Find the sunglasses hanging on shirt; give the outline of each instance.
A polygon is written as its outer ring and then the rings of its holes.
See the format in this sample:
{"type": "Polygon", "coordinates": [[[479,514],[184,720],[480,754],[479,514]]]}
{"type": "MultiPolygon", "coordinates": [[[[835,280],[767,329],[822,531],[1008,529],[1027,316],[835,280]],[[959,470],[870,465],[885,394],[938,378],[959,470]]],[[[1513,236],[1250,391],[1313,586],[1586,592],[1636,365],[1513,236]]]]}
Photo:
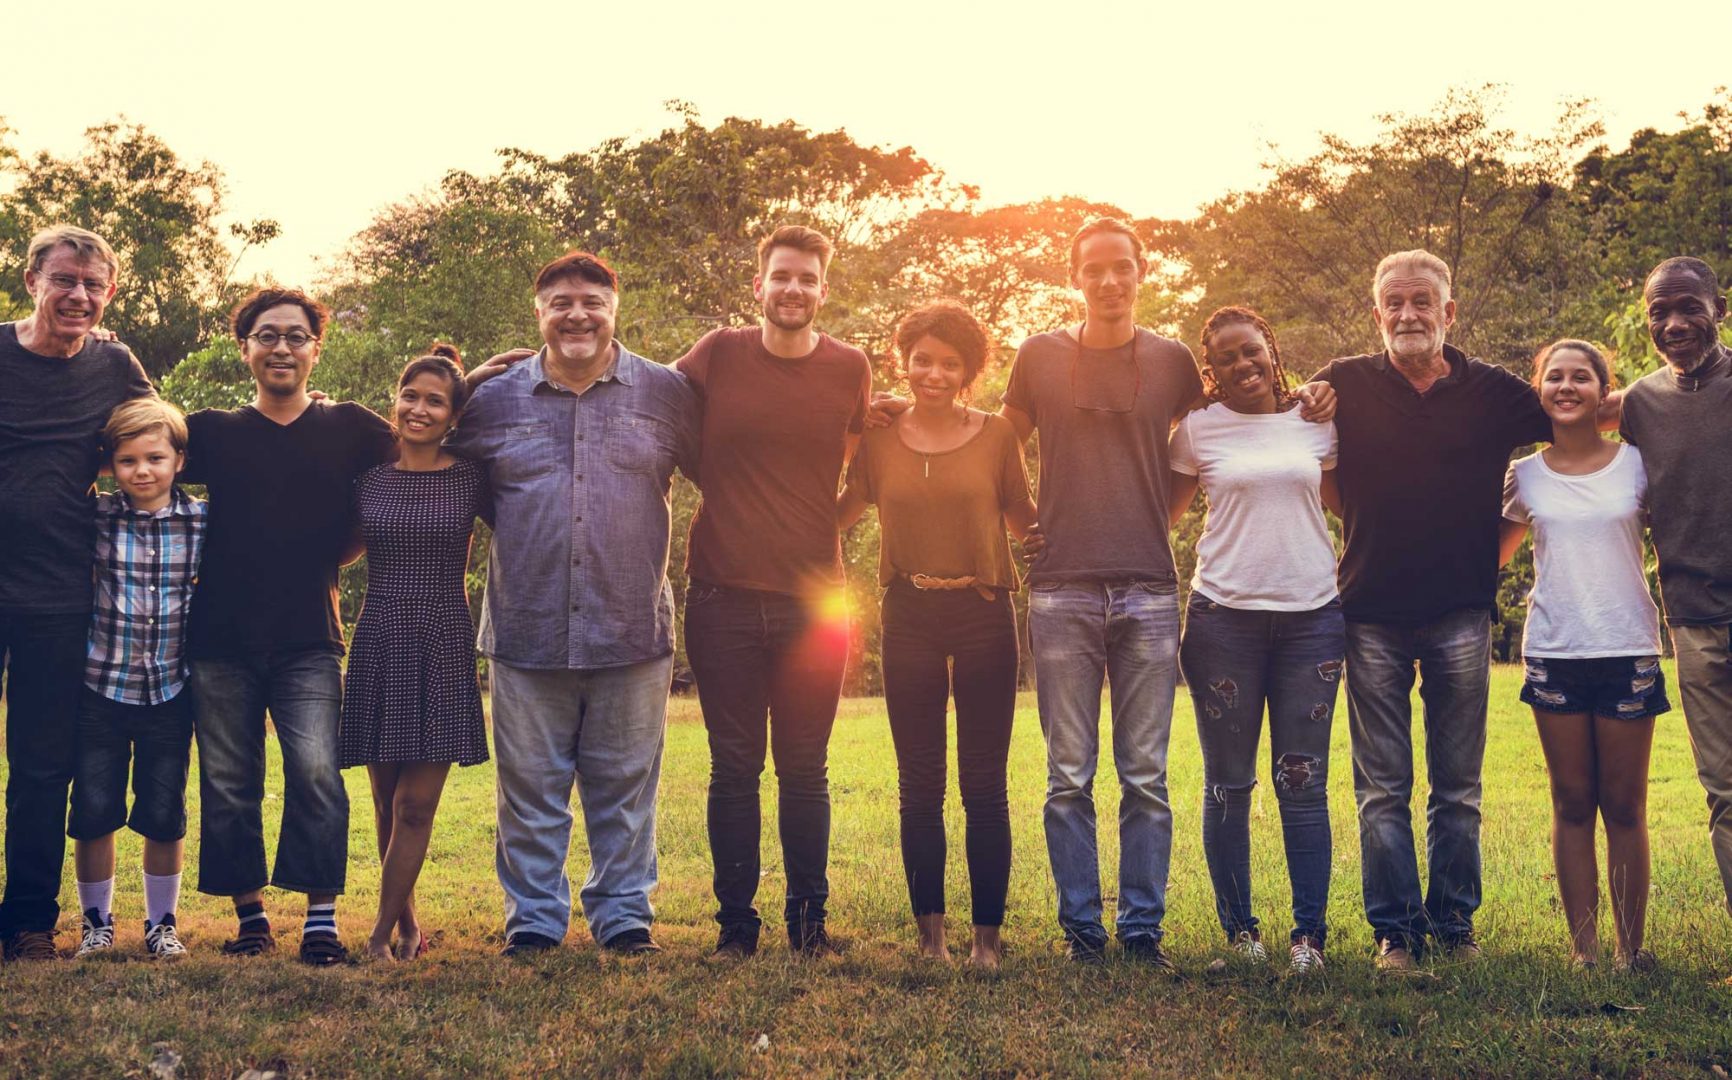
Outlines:
{"type": "Polygon", "coordinates": [[[1089,350],[1096,354],[1084,365],[1082,340],[1086,333],[1086,319],[1077,333],[1070,375],[1072,401],[1075,408],[1096,412],[1125,414],[1132,412],[1140,392],[1141,370],[1137,354],[1140,336],[1133,332],[1127,356],[1123,347],[1109,350],[1089,350]]]}

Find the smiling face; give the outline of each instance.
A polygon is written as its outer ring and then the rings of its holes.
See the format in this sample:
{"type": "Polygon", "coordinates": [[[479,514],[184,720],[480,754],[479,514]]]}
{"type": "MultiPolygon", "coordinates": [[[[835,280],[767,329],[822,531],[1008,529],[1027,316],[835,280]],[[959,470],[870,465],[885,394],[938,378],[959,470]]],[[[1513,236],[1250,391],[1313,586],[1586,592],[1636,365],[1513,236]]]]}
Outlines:
{"type": "Polygon", "coordinates": [[[546,283],[536,298],[539,327],[550,356],[572,367],[586,367],[611,350],[615,329],[618,298],[614,290],[606,285],[568,274],[546,283]]]}
{"type": "Polygon", "coordinates": [[[398,389],[393,412],[395,428],[402,442],[413,445],[437,445],[450,432],[457,418],[457,411],[452,404],[453,387],[449,377],[433,371],[421,371],[398,389]]]}
{"type": "Polygon", "coordinates": [[[114,295],[117,286],[110,268],[101,258],[81,259],[72,246],[63,244],[51,250],[38,268],[25,273],[26,288],[34,301],[38,332],[44,332],[49,340],[63,343],[77,341],[99,324],[105,307],[114,295]]]}
{"type": "Polygon", "coordinates": [[[184,464],[184,455],[173,447],[166,431],[159,427],[129,439],[121,440],[113,452],[111,464],[116,481],[135,509],[156,510],[167,504],[170,499],[174,479],[184,464]]]}
{"type": "Polygon", "coordinates": [[[259,393],[276,397],[292,397],[304,393],[312,369],[318,362],[322,345],[314,333],[308,314],[298,303],[284,303],[266,309],[256,317],[243,344],[243,358],[252,371],[259,393]],[[273,343],[266,345],[260,336],[268,337],[273,343]],[[296,340],[303,342],[298,347],[291,343],[296,340]]]}
{"type": "Polygon", "coordinates": [[[1418,363],[1441,356],[1448,328],[1454,323],[1455,303],[1443,281],[1435,274],[1421,268],[1397,265],[1378,280],[1376,289],[1377,305],[1375,316],[1385,347],[1392,359],[1398,362],[1418,363]]]}
{"type": "Polygon", "coordinates": [[[1261,331],[1251,323],[1236,320],[1219,327],[1207,340],[1205,354],[1212,378],[1229,407],[1240,412],[1271,412],[1277,405],[1273,355],[1261,331]]]}
{"type": "Polygon", "coordinates": [[[1539,394],[1542,407],[1556,425],[1593,424],[1597,422],[1596,413],[1606,390],[1599,373],[1588,356],[1577,348],[1561,347],[1554,349],[1547,358],[1539,382],[1539,394]]]}
{"type": "Polygon", "coordinates": [[[917,403],[929,404],[938,408],[949,408],[961,393],[967,380],[967,366],[961,352],[932,334],[916,342],[909,351],[906,361],[910,389],[917,403]]]}
{"type": "Polygon", "coordinates": [[[1081,242],[1072,276],[1072,284],[1082,291],[1089,319],[1096,322],[1120,321],[1134,313],[1137,292],[1144,269],[1131,238],[1118,232],[1104,231],[1087,237],[1081,242]]]}
{"type": "Polygon", "coordinates": [[[764,319],[783,331],[802,331],[813,322],[828,294],[823,264],[819,254],[788,246],[777,246],[769,250],[763,272],[755,277],[753,282],[754,296],[760,304],[764,319]]]}
{"type": "Polygon", "coordinates": [[[1719,325],[1728,314],[1725,298],[1712,290],[1702,279],[1686,270],[1675,269],[1655,277],[1648,282],[1644,294],[1649,331],[1656,348],[1669,364],[1681,371],[1692,371],[1717,347],[1719,325]]]}

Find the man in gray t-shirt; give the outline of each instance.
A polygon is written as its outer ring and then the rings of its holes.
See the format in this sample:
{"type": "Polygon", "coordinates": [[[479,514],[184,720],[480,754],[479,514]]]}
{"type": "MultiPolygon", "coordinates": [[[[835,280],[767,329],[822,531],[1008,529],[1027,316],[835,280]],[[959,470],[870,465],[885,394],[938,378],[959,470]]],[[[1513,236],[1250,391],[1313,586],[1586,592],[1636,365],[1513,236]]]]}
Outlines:
{"type": "Polygon", "coordinates": [[[1663,602],[1678,662],[1678,681],[1700,781],[1707,792],[1711,841],[1728,900],[1732,905],[1732,658],[1727,637],[1732,630],[1732,527],[1732,488],[1725,479],[1732,470],[1732,353],[1719,339],[1728,306],[1714,269],[1697,258],[1673,258],[1661,263],[1648,277],[1643,292],[1650,334],[1666,365],[1635,382],[1624,395],[1621,435],[1641,450],[1648,477],[1647,503],[1658,559],[1663,602]]]}

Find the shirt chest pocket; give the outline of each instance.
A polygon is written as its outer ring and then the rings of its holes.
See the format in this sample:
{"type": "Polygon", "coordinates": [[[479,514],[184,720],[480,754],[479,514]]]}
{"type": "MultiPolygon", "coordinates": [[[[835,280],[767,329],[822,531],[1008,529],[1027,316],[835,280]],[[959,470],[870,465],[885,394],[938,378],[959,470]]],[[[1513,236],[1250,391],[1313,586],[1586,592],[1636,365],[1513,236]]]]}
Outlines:
{"type": "Polygon", "coordinates": [[[656,473],[667,468],[668,453],[665,447],[664,430],[659,422],[645,417],[615,416],[607,419],[605,427],[605,454],[608,465],[617,470],[629,472],[656,473]]]}
{"type": "Polygon", "coordinates": [[[504,425],[502,447],[492,466],[496,480],[507,484],[532,480],[552,473],[558,464],[560,447],[556,445],[554,425],[547,421],[518,421],[504,425]]]}

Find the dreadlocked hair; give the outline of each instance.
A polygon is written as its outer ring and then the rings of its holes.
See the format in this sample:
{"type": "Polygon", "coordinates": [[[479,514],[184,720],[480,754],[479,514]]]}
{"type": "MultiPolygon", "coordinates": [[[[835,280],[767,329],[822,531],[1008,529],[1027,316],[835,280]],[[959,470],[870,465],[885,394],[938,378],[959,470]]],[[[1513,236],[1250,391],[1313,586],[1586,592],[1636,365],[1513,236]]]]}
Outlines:
{"type": "Polygon", "coordinates": [[[1268,323],[1252,309],[1240,306],[1227,306],[1218,309],[1209,316],[1200,335],[1200,373],[1206,399],[1217,402],[1225,400],[1225,392],[1214,377],[1212,366],[1208,360],[1209,341],[1218,331],[1231,324],[1249,324],[1263,337],[1270,354],[1275,397],[1277,409],[1284,408],[1293,396],[1289,377],[1282,362],[1275,333],[1268,323]]]}

